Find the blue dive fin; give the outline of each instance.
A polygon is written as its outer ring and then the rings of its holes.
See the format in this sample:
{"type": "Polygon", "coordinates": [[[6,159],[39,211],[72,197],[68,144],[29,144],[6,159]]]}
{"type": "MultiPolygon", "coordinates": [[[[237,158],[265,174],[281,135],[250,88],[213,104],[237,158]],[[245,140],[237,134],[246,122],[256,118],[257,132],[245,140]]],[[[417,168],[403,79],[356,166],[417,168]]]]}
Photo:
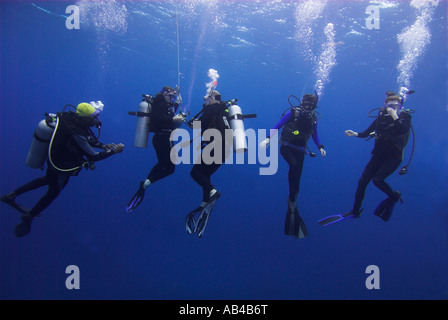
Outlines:
{"type": "Polygon", "coordinates": [[[354,214],[350,212],[348,213],[336,215],[329,216],[322,219],[318,221],[319,224],[323,226],[327,226],[344,220],[355,218],[359,218],[362,211],[362,209],[359,214],[354,214]]]}

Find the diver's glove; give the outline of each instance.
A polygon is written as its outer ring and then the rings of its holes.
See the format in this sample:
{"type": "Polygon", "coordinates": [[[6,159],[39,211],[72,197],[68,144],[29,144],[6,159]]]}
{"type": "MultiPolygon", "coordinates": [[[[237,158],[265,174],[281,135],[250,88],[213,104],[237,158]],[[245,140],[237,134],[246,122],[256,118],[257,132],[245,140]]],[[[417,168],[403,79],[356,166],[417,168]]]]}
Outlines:
{"type": "Polygon", "coordinates": [[[113,152],[116,153],[121,153],[124,149],[124,144],[121,143],[117,145],[113,144],[111,145],[113,145],[109,150],[115,151],[113,152]]]}
{"type": "Polygon", "coordinates": [[[184,122],[185,118],[183,114],[181,113],[178,114],[173,117],[173,121],[175,124],[180,126],[181,123],[184,122]]]}
{"type": "Polygon", "coordinates": [[[270,142],[270,138],[267,138],[261,142],[259,146],[260,146],[260,148],[264,150],[267,149],[268,145],[269,147],[270,142]]]}
{"type": "Polygon", "coordinates": [[[106,144],[102,146],[102,148],[104,151],[108,151],[112,150],[117,146],[113,143],[109,143],[111,144],[106,144]]]}
{"type": "Polygon", "coordinates": [[[107,144],[102,146],[102,149],[108,152],[113,151],[115,152],[113,153],[121,153],[123,151],[124,147],[124,145],[120,143],[120,144],[117,145],[113,143],[109,144],[107,144]]]}
{"type": "Polygon", "coordinates": [[[387,110],[388,114],[394,119],[392,120],[396,120],[400,117],[398,117],[397,110],[391,107],[388,107],[387,110]]]}
{"type": "Polygon", "coordinates": [[[358,133],[351,130],[346,130],[345,133],[346,136],[352,136],[357,137],[358,135],[358,133]]]}
{"type": "Polygon", "coordinates": [[[326,157],[326,152],[323,147],[319,149],[321,153],[322,158],[323,157],[326,157]]]}

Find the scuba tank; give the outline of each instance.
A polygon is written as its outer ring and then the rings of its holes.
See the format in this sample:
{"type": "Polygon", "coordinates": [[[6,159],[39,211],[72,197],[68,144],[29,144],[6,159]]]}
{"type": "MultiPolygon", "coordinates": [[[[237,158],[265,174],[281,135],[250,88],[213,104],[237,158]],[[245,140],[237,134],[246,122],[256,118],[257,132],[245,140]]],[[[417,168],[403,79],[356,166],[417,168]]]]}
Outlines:
{"type": "Polygon", "coordinates": [[[133,115],[137,116],[137,121],[135,134],[134,141],[134,146],[141,148],[146,148],[148,143],[150,124],[150,119],[151,105],[152,95],[143,95],[143,99],[139,106],[138,112],[134,112],[130,111],[128,115],[133,115]]]}
{"type": "Polygon", "coordinates": [[[227,102],[228,106],[228,113],[227,117],[230,121],[229,125],[233,132],[233,148],[235,153],[242,153],[247,151],[247,145],[245,129],[243,119],[255,118],[258,116],[255,114],[249,114],[243,115],[240,107],[236,103],[239,99],[234,99],[227,102]]]}
{"type": "Polygon", "coordinates": [[[235,153],[242,153],[247,151],[247,146],[246,137],[243,119],[244,117],[242,113],[241,109],[237,104],[232,104],[228,109],[228,117],[230,120],[230,127],[233,131],[233,148],[235,153]]]}
{"type": "MultiPolygon", "coordinates": [[[[236,103],[238,99],[234,99],[226,102],[223,102],[227,108],[226,110],[227,114],[223,118],[224,123],[233,131],[233,148],[235,153],[242,153],[247,151],[247,146],[245,129],[243,119],[256,118],[258,114],[249,114],[243,115],[240,107],[236,103]],[[231,121],[227,121],[228,118],[231,121]]],[[[193,121],[197,120],[200,115],[205,111],[207,106],[204,105],[203,109],[189,120],[184,122],[191,128],[193,121]]]]}
{"type": "Polygon", "coordinates": [[[50,141],[54,131],[55,125],[55,114],[49,114],[46,118],[40,121],[34,133],[32,142],[26,159],[26,163],[29,167],[34,168],[42,168],[48,155],[48,149],[50,141]]]}

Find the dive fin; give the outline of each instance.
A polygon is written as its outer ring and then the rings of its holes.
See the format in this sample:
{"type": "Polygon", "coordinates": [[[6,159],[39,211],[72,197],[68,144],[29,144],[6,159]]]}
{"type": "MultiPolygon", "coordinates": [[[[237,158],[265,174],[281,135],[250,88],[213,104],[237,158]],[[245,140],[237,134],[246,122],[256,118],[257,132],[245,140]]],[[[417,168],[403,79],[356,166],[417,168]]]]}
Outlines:
{"type": "Polygon", "coordinates": [[[186,229],[187,233],[192,234],[196,234],[200,238],[202,237],[208,224],[209,219],[212,211],[217,201],[221,195],[219,191],[216,191],[215,193],[203,207],[201,206],[197,208],[188,214],[186,218],[186,229]],[[195,219],[196,214],[197,218],[195,219]]]}
{"type": "Polygon", "coordinates": [[[397,190],[395,193],[395,197],[389,197],[382,201],[377,207],[374,212],[375,215],[379,217],[384,221],[387,222],[390,218],[393,212],[395,206],[398,201],[402,201],[400,202],[403,203],[403,198],[402,200],[401,195],[397,190]]]}
{"type": "Polygon", "coordinates": [[[285,235],[291,235],[299,239],[304,238],[308,236],[308,233],[305,225],[298,212],[297,208],[292,209],[288,207],[285,220],[285,227],[284,231],[285,235]]]}
{"type": "Polygon", "coordinates": [[[139,206],[142,202],[145,194],[144,181],[141,182],[138,190],[128,204],[127,208],[126,206],[126,210],[129,214],[130,213],[139,206]]]}
{"type": "Polygon", "coordinates": [[[354,214],[351,212],[343,214],[334,215],[326,217],[318,221],[319,224],[323,226],[327,226],[344,220],[355,218],[359,218],[362,211],[362,208],[358,214],[354,214]]]}
{"type": "Polygon", "coordinates": [[[195,233],[197,234],[198,238],[202,237],[208,224],[209,219],[212,211],[215,205],[221,194],[220,194],[218,190],[210,199],[209,201],[204,207],[200,213],[197,220],[196,219],[195,228],[195,233]]]}
{"type": "Polygon", "coordinates": [[[30,209],[21,205],[16,203],[14,199],[9,198],[8,195],[2,195],[4,196],[0,197],[0,201],[5,203],[7,204],[16,210],[24,214],[28,214],[30,210],[30,209]]]}
{"type": "Polygon", "coordinates": [[[344,219],[341,214],[338,215],[334,215],[326,217],[318,221],[319,224],[323,226],[327,226],[340,221],[344,219]]]}
{"type": "Polygon", "coordinates": [[[17,225],[16,226],[14,231],[16,236],[17,237],[22,237],[30,233],[31,229],[31,225],[33,218],[34,217],[29,214],[23,214],[21,218],[22,220],[22,222],[17,225]]]}
{"type": "Polygon", "coordinates": [[[196,214],[200,213],[202,211],[203,207],[200,206],[189,213],[187,214],[185,222],[186,228],[186,232],[189,234],[193,234],[196,232],[195,219],[196,214]]]}
{"type": "Polygon", "coordinates": [[[300,216],[301,215],[298,215],[298,219],[299,223],[298,233],[293,236],[299,239],[300,239],[304,238],[308,236],[308,233],[304,222],[300,216]]]}

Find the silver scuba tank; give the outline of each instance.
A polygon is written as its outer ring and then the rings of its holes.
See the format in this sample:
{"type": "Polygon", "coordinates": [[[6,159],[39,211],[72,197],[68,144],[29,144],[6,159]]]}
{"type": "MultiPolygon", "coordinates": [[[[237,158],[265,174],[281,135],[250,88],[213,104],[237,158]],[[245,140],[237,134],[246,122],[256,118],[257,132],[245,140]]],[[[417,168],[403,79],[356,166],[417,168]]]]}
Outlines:
{"type": "Polygon", "coordinates": [[[55,125],[54,117],[57,115],[53,114],[50,114],[47,118],[40,121],[34,133],[32,142],[26,159],[26,163],[29,167],[34,168],[42,168],[48,155],[48,150],[50,141],[54,131],[55,125]]]}
{"type": "Polygon", "coordinates": [[[134,146],[141,148],[146,148],[148,143],[148,139],[150,126],[150,121],[149,114],[151,111],[151,104],[145,100],[140,103],[137,115],[137,121],[134,142],[134,146]]]}
{"type": "Polygon", "coordinates": [[[233,148],[235,153],[241,153],[247,151],[247,146],[246,137],[243,119],[244,118],[241,109],[238,105],[235,104],[228,107],[228,116],[230,120],[230,126],[233,131],[233,148]]]}

